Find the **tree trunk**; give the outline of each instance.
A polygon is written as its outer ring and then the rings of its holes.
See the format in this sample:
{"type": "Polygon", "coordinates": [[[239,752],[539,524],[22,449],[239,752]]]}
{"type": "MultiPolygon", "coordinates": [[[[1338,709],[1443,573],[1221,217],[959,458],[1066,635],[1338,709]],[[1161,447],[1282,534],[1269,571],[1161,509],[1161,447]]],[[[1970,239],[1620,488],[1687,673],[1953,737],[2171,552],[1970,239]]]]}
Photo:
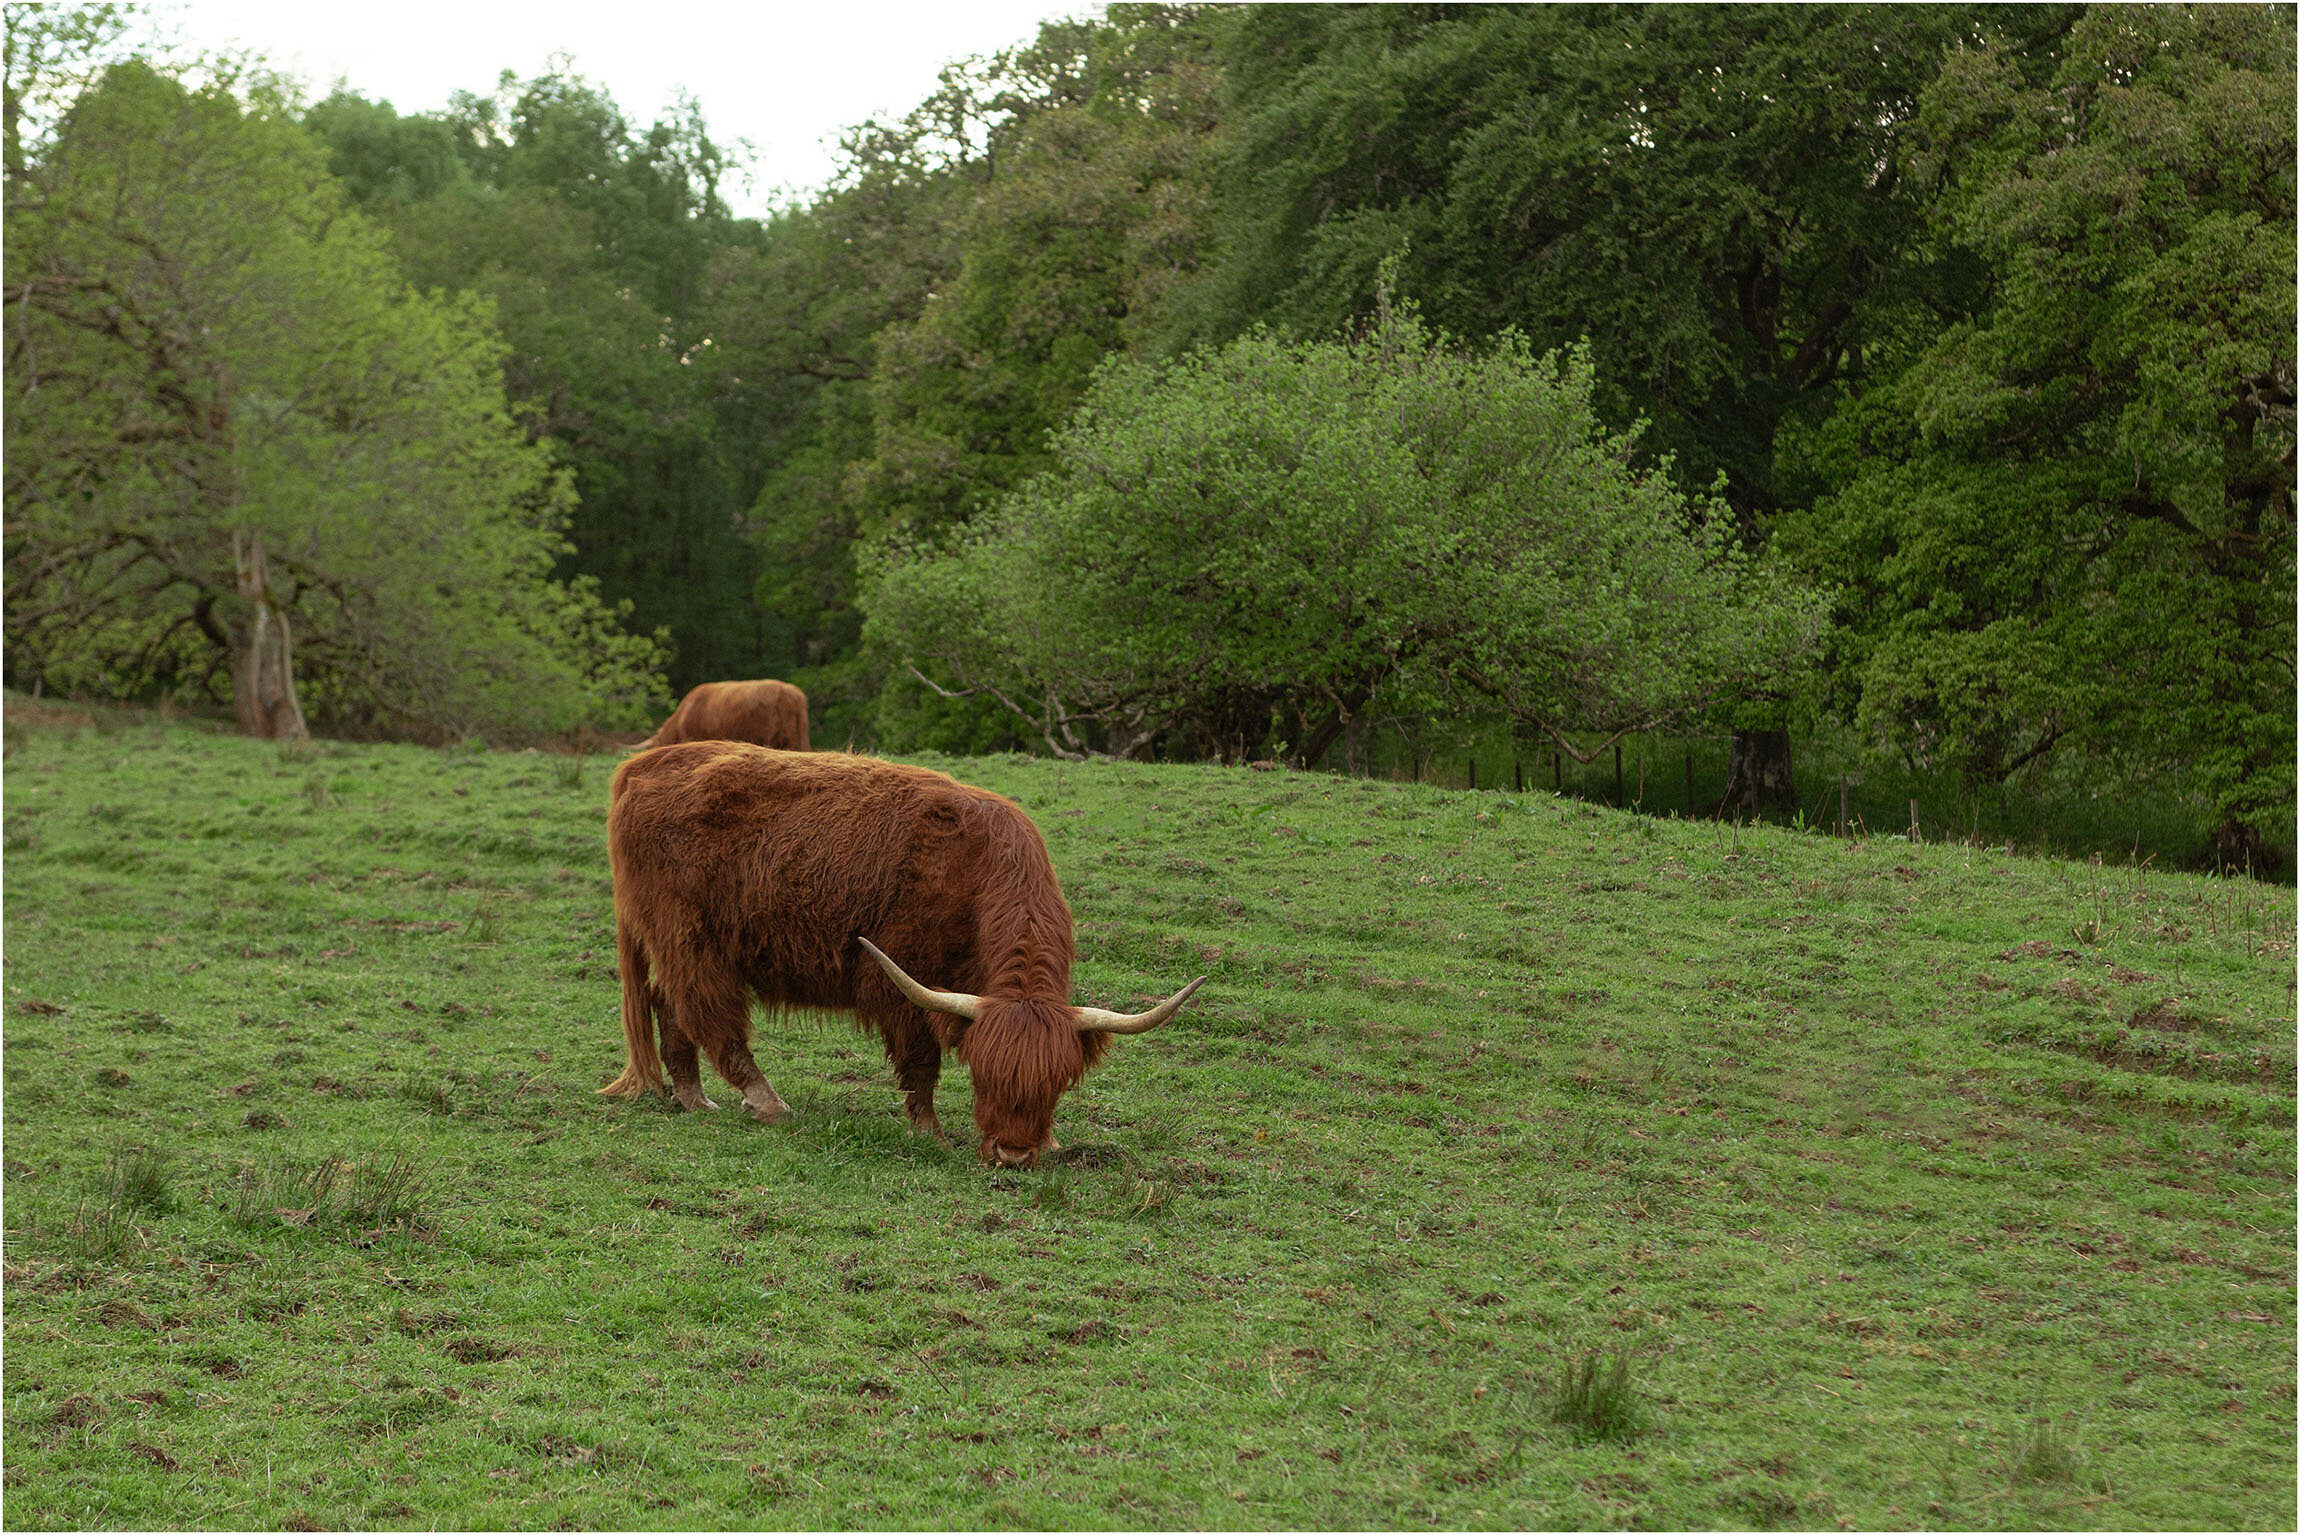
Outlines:
{"type": "Polygon", "coordinates": [[[251,610],[233,665],[235,713],[242,733],[261,739],[300,740],[308,738],[308,730],[297,699],[293,671],[291,635],[287,615],[269,586],[267,560],[261,533],[243,531],[234,532],[234,565],[238,591],[251,610]]]}
{"type": "Polygon", "coordinates": [[[1789,734],[1784,730],[1736,731],[1731,739],[1727,784],[1717,812],[1721,817],[1754,818],[1768,812],[1793,812],[1798,803],[1794,784],[1789,734]]]}
{"type": "Polygon", "coordinates": [[[1335,707],[1323,722],[1312,731],[1295,753],[1295,765],[1304,771],[1314,769],[1336,740],[1354,725],[1369,693],[1360,690],[1346,697],[1335,697],[1335,707]]]}
{"type": "Polygon", "coordinates": [[[2215,859],[2219,872],[2256,874],[2262,840],[2256,826],[2232,816],[2225,819],[2215,830],[2215,859]]]}

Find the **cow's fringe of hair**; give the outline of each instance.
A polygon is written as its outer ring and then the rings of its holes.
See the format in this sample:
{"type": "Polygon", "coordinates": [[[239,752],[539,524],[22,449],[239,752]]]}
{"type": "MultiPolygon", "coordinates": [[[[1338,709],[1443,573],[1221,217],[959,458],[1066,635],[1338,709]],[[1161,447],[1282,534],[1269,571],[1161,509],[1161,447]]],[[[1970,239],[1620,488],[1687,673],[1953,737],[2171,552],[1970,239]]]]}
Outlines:
{"type": "Polygon", "coordinates": [[[986,1135],[1015,1147],[1036,1144],[1061,1094],[1075,1084],[1096,1059],[1107,1036],[1077,1034],[1068,1004],[1025,999],[986,1001],[981,1016],[967,1034],[963,1052],[976,1088],[976,1126],[986,1135]]]}
{"type": "Polygon", "coordinates": [[[663,1069],[656,1042],[655,1013],[645,952],[630,926],[619,918],[616,930],[622,982],[622,1015],[628,1055],[622,1075],[597,1092],[610,1097],[632,1097],[663,1090],[663,1069]]]}

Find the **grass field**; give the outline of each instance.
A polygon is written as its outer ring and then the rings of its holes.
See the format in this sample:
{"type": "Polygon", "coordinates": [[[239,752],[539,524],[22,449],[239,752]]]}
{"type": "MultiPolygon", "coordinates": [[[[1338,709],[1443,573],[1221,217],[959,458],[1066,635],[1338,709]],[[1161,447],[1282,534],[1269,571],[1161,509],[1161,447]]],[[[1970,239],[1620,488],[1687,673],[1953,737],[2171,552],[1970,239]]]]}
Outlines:
{"type": "MultiPolygon", "coordinates": [[[[5,1487],[9,1527],[471,1525],[2291,1527],[2294,1521],[2294,930],[2290,890],[1929,845],[1656,820],[1555,799],[1260,772],[993,759],[932,764],[1018,798],[1046,833],[1078,921],[1080,1000],[1130,1007],[1204,970],[1214,979],[1173,1025],[1118,1046],[1057,1118],[1073,1163],[1011,1174],[909,1137],[877,1043],[836,1022],[763,1030],[757,1055],[800,1119],[788,1130],[593,1096],[621,1063],[601,759],[333,744],[288,751],[193,725],[10,702],[5,775],[5,1487]]],[[[942,1115],[968,1123],[964,1068],[952,1065],[942,1115]]]]}

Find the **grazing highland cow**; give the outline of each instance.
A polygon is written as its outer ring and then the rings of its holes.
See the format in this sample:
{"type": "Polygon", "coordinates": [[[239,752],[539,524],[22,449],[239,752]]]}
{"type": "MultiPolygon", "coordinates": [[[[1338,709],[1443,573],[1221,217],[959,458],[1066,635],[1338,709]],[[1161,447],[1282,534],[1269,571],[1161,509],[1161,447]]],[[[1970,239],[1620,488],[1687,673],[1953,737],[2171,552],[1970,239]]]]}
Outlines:
{"type": "Polygon", "coordinates": [[[715,1107],[702,1093],[697,1051],[705,1052],[758,1120],[772,1124],[790,1115],[749,1052],[751,995],[771,1009],[844,1009],[881,1034],[916,1130],[941,1137],[932,1102],[945,1049],[971,1070],[980,1156],[1000,1166],[1029,1166],[1051,1146],[1055,1101],[1100,1058],[1112,1034],[1145,1032],[1172,1017],[1206,978],[1202,976],[1148,1012],[1128,1016],[1068,1003],[1073,938],[1070,914],[1039,832],[1014,802],[929,770],[844,754],[800,754],[712,740],[665,747],[626,760],[614,777],[608,826],[622,976],[626,1069],[603,1093],[624,1097],[659,1089],[667,1065],[676,1101],[689,1108],[715,1107]],[[910,978],[915,972],[964,989],[935,991],[910,978]]]}
{"type": "Polygon", "coordinates": [[[706,740],[739,741],[772,748],[800,751],[809,750],[808,708],[804,692],[792,684],[770,680],[705,683],[692,688],[658,731],[635,749],[706,740]]]}

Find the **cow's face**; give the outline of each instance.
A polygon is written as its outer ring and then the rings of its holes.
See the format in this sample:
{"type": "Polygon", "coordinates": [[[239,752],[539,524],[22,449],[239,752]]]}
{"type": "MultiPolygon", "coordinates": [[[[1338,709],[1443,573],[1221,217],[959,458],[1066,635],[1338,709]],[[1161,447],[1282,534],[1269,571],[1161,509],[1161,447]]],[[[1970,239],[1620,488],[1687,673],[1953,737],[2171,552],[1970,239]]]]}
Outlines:
{"type": "Polygon", "coordinates": [[[1146,1013],[1125,1014],[1049,1001],[998,1000],[968,993],[940,991],[920,984],[866,937],[856,939],[899,993],[920,1009],[970,1020],[955,1046],[972,1075],[980,1155],[993,1165],[1027,1167],[1052,1144],[1053,1110],[1059,1097],[1098,1061],[1114,1036],[1147,1032],[1173,1016],[1207,979],[1203,975],[1146,1013]]]}
{"type": "Polygon", "coordinates": [[[1053,1113],[1061,1094],[1078,1081],[1089,1063],[1089,1044],[1100,1042],[1078,1032],[1073,1009],[1056,1003],[984,1000],[974,1024],[965,1031],[961,1051],[970,1068],[982,1160],[996,1166],[1028,1167],[1053,1143],[1053,1113]]]}

